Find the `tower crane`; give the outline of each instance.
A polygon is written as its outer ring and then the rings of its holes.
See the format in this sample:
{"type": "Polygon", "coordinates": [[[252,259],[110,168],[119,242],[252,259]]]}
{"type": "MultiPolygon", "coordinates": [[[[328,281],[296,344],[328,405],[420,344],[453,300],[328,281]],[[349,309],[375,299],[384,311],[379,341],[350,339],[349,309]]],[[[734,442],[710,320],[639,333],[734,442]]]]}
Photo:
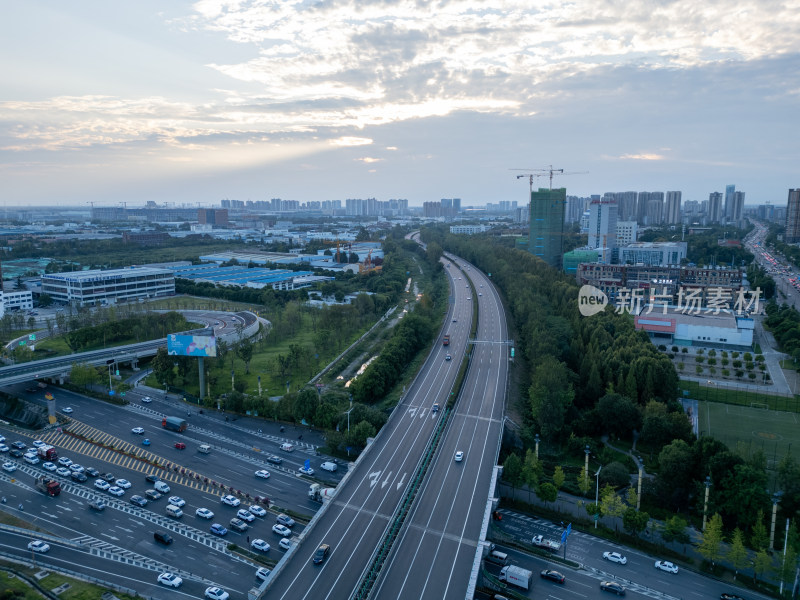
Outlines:
{"type": "Polygon", "coordinates": [[[552,165],[548,165],[548,168],[520,169],[509,169],[516,171],[528,171],[528,173],[523,175],[517,175],[517,179],[527,176],[530,178],[531,193],[532,189],[533,177],[549,175],[549,189],[552,190],[553,176],[557,174],[560,175],[566,175],[585,174],[589,171],[579,172],[566,172],[562,169],[554,169],[552,165]]]}

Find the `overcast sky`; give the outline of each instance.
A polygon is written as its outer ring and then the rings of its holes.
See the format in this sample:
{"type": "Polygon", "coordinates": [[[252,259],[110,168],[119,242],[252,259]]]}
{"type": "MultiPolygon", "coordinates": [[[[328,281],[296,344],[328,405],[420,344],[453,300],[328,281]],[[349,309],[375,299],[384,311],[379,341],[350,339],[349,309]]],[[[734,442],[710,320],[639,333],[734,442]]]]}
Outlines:
{"type": "Polygon", "coordinates": [[[212,205],[224,198],[318,200],[356,198],[407,198],[412,206],[446,197],[460,197],[463,205],[509,200],[528,201],[528,181],[511,169],[564,169],[553,183],[578,196],[613,191],[683,191],[683,200],[702,200],[731,183],[746,193],[746,204],[786,204],[788,188],[800,188],[800,0],[551,1],[523,0],[348,0],[56,1],[4,2],[0,7],[0,193],[6,206],[44,204],[138,205],[148,201],[212,205]]]}

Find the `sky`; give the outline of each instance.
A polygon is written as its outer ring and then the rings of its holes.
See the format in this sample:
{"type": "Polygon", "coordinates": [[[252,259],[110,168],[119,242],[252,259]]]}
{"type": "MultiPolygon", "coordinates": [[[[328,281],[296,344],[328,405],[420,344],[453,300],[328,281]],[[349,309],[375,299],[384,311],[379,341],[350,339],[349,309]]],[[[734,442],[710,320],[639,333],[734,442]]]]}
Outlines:
{"type": "Polygon", "coordinates": [[[531,0],[231,0],[106,2],[45,0],[0,3],[0,195],[5,206],[64,205],[138,206],[148,202],[216,206],[221,199],[260,200],[279,198],[305,201],[355,198],[408,199],[410,206],[457,196],[464,206],[507,200],[527,203],[530,173],[535,173],[534,187],[548,187],[547,168],[562,169],[552,184],[580,196],[620,191],[682,191],[683,200],[704,200],[730,183],[746,193],[746,204],[786,204],[788,189],[800,186],[800,0],[577,0],[558,2],[531,0]]]}

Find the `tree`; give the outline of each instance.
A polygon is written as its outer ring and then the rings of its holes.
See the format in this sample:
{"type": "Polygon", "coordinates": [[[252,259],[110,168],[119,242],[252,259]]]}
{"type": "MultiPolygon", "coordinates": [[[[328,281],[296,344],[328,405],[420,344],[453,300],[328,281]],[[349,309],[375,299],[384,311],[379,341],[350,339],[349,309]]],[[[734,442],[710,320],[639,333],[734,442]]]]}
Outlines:
{"type": "Polygon", "coordinates": [[[540,475],[541,477],[542,468],[541,464],[536,457],[534,451],[529,448],[526,453],[522,468],[521,478],[529,488],[529,492],[538,487],[540,475]]]}
{"type": "Polygon", "coordinates": [[[756,519],[751,531],[751,546],[755,551],[766,550],[769,540],[769,539],[766,527],[764,523],[764,511],[760,509],[757,513],[756,519]]]}
{"type": "Polygon", "coordinates": [[[623,514],[623,527],[631,534],[637,536],[646,529],[650,518],[648,513],[638,511],[632,507],[628,507],[623,514]]]}
{"type": "Polygon", "coordinates": [[[778,558],[780,566],[778,569],[778,573],[780,580],[784,583],[785,587],[790,588],[795,577],[795,572],[797,565],[797,559],[798,555],[792,544],[788,544],[786,548],[785,556],[779,556],[778,558]]]}
{"type": "Polygon", "coordinates": [[[669,543],[674,541],[684,545],[690,541],[690,537],[686,530],[687,528],[687,521],[679,516],[675,515],[666,520],[660,535],[665,541],[669,543]]]}
{"type": "Polygon", "coordinates": [[[747,550],[744,544],[744,538],[742,530],[737,527],[734,531],[732,540],[726,557],[733,567],[735,571],[734,579],[736,579],[739,570],[743,568],[747,563],[747,550]]]}
{"type": "Polygon", "coordinates": [[[615,488],[621,488],[629,485],[631,480],[629,471],[623,464],[617,461],[613,461],[604,467],[600,474],[600,478],[603,483],[607,483],[615,488]]]}
{"type": "Polygon", "coordinates": [[[626,503],[631,507],[636,508],[639,500],[638,495],[632,484],[628,489],[626,493],[626,503]]]}
{"type": "Polygon", "coordinates": [[[772,568],[772,559],[765,549],[761,549],[756,554],[753,567],[755,578],[754,576],[755,581],[758,581],[758,577],[772,568]]]}
{"type": "Polygon", "coordinates": [[[100,375],[94,367],[84,363],[73,363],[70,373],[70,379],[73,384],[84,387],[85,388],[92,384],[100,382],[100,375]]]}
{"type": "Polygon", "coordinates": [[[171,383],[174,377],[173,365],[173,361],[169,356],[166,348],[162,346],[158,348],[157,352],[151,364],[153,371],[159,382],[164,382],[171,383]]]}
{"type": "Polygon", "coordinates": [[[543,440],[554,443],[563,430],[567,411],[571,405],[574,397],[574,393],[570,380],[570,372],[565,364],[551,356],[545,356],[534,371],[532,378],[534,382],[530,388],[529,396],[532,416],[538,422],[543,440]]]}
{"type": "Polygon", "coordinates": [[[537,491],[537,496],[546,503],[555,502],[558,496],[558,490],[552,483],[546,482],[539,486],[539,488],[537,491]]]}
{"type": "Polygon", "coordinates": [[[245,370],[246,374],[249,374],[249,364],[252,359],[253,351],[253,347],[249,339],[244,339],[237,345],[236,349],[236,353],[240,359],[244,362],[245,366],[245,370]]]}
{"type": "Polygon", "coordinates": [[[605,485],[601,492],[600,507],[602,516],[621,517],[627,508],[622,500],[611,485],[605,485]]]}
{"type": "Polygon", "coordinates": [[[522,462],[519,457],[515,453],[511,453],[506,459],[503,466],[503,477],[512,487],[514,490],[522,481],[522,462]]]}
{"type": "Polygon", "coordinates": [[[681,508],[686,506],[690,486],[693,480],[695,471],[694,466],[695,458],[692,448],[683,440],[675,440],[663,447],[658,456],[659,472],[657,480],[664,492],[666,503],[673,508],[681,508]]]}
{"type": "Polygon", "coordinates": [[[634,429],[638,429],[641,424],[641,414],[636,406],[630,399],[619,394],[607,394],[600,399],[596,408],[596,414],[603,432],[618,437],[628,437],[634,429]]]}
{"type": "Polygon", "coordinates": [[[707,560],[711,562],[713,567],[718,560],[723,557],[722,550],[722,542],[723,538],[722,525],[723,527],[722,518],[719,513],[716,513],[708,520],[705,531],[701,532],[701,541],[698,545],[698,552],[707,560]]]}
{"type": "Polygon", "coordinates": [[[577,478],[577,484],[579,489],[584,496],[586,496],[591,488],[592,483],[590,478],[584,466],[581,471],[577,478]]]}
{"type": "Polygon", "coordinates": [[[43,293],[39,295],[39,306],[42,307],[48,307],[53,304],[53,300],[52,298],[49,294],[43,293]]]}
{"type": "Polygon", "coordinates": [[[555,489],[559,489],[563,486],[566,477],[562,467],[559,465],[555,467],[553,477],[553,485],[557,488],[555,489]]]}

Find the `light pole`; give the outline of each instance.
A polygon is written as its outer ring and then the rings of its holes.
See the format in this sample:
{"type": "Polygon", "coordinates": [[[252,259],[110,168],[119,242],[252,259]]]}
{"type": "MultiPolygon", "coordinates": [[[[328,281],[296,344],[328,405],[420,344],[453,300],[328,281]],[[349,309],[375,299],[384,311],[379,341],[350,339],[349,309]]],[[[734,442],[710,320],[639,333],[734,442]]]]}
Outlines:
{"type": "Polygon", "coordinates": [[[590,446],[587,444],[584,449],[585,453],[585,471],[588,475],[588,466],[590,451],[590,446]]]}
{"type": "Polygon", "coordinates": [[[167,383],[165,382],[163,382],[164,388],[164,397],[166,400],[167,394],[167,383]]]}
{"type": "Polygon", "coordinates": [[[709,495],[709,491],[712,484],[710,476],[707,476],[704,483],[705,487],[705,494],[703,516],[702,531],[705,531],[707,520],[707,510],[709,495]]]}
{"type": "Polygon", "coordinates": [[[783,494],[783,491],[777,491],[772,495],[773,507],[770,534],[770,542],[769,547],[770,551],[774,550],[774,541],[776,521],[777,510],[778,504],[783,494]]]}
{"type": "MultiPolygon", "coordinates": [[[[598,526],[599,514],[599,475],[603,466],[601,465],[595,475],[596,477],[596,497],[595,508],[597,512],[595,514],[595,530],[598,526]]],[[[588,463],[588,454],[587,456],[587,465],[588,463]]]]}
{"type": "Polygon", "coordinates": [[[539,454],[539,446],[540,438],[539,433],[535,434],[535,456],[538,462],[539,454]]]}

